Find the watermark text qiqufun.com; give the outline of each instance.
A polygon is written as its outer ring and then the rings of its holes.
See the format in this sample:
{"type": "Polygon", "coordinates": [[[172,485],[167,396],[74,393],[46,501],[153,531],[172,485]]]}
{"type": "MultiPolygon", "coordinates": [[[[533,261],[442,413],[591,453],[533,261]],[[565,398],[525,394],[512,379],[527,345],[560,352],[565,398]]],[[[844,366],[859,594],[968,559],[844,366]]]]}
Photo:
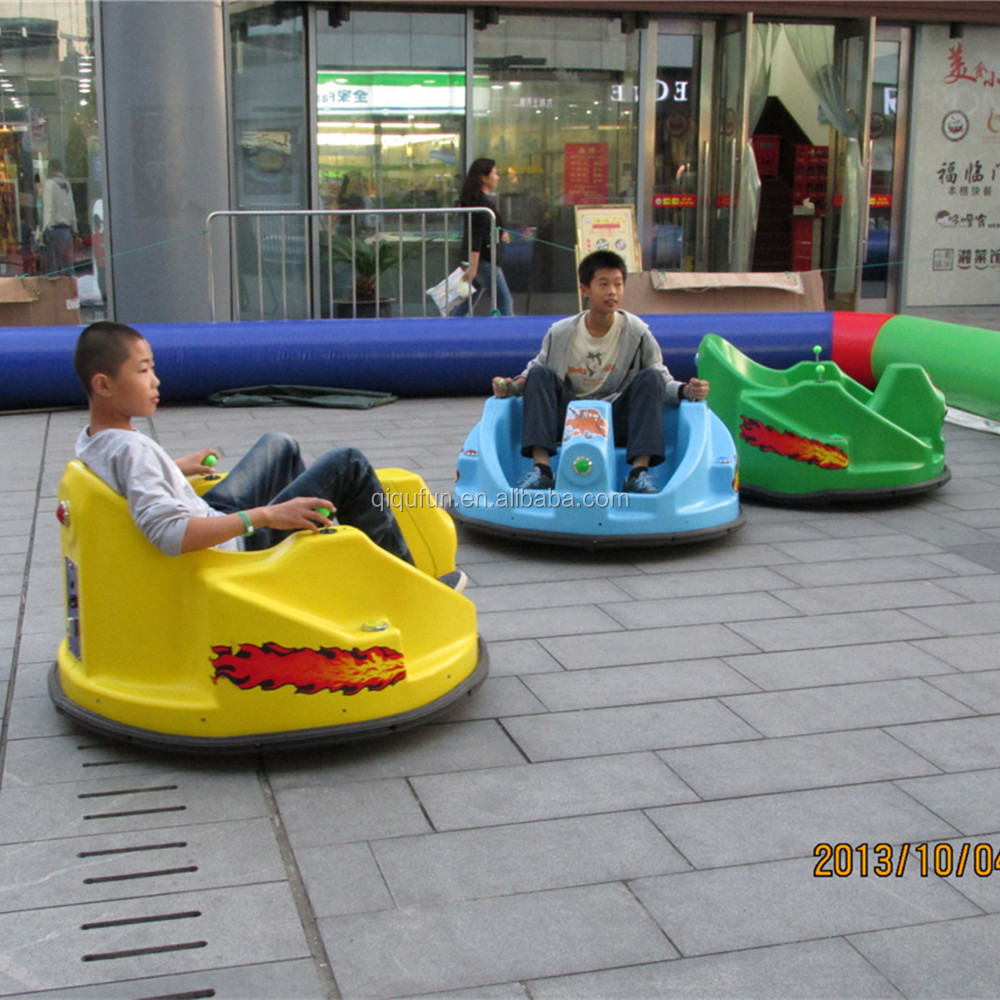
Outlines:
{"type": "Polygon", "coordinates": [[[630,494],[615,492],[587,492],[579,494],[568,491],[515,489],[492,496],[482,492],[464,494],[453,498],[451,494],[425,492],[413,494],[375,494],[372,498],[373,505],[380,510],[390,509],[396,511],[417,508],[454,506],[463,509],[487,508],[498,509],[578,508],[607,510],[629,508],[630,494]]]}

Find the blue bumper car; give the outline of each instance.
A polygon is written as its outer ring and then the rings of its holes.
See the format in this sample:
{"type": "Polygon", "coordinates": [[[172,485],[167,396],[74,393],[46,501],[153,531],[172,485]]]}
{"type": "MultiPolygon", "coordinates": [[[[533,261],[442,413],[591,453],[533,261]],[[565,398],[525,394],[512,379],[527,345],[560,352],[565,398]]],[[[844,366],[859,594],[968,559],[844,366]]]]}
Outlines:
{"type": "Polygon", "coordinates": [[[522,398],[488,398],[481,419],[466,439],[459,458],[451,512],[458,523],[492,535],[591,548],[676,544],[710,539],[736,530],[745,522],[739,504],[737,451],[729,431],[704,403],[685,401],[664,410],[667,451],[664,462],[649,471],[658,489],[655,494],[622,493],[620,488],[629,471],[624,448],[615,446],[610,403],[602,401],[574,401],[567,408],[562,447],[551,459],[556,484],[552,490],[523,490],[515,485],[532,463],[521,454],[522,398]]]}

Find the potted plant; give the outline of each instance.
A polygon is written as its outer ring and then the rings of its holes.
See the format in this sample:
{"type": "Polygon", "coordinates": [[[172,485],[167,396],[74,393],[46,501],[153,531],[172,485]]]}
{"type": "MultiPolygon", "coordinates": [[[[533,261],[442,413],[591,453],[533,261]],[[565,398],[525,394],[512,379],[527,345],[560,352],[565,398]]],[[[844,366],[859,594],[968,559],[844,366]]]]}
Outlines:
{"type": "Polygon", "coordinates": [[[375,315],[374,305],[378,288],[380,293],[379,314],[386,314],[389,300],[381,288],[383,276],[388,272],[399,268],[405,261],[419,251],[419,244],[405,243],[398,239],[360,236],[354,239],[340,234],[333,234],[324,242],[331,262],[353,267],[354,279],[354,299],[339,303],[347,307],[342,311],[347,315],[354,315],[353,307],[355,299],[358,305],[357,315],[375,315]],[[362,310],[361,303],[366,303],[366,307],[362,310]]]}

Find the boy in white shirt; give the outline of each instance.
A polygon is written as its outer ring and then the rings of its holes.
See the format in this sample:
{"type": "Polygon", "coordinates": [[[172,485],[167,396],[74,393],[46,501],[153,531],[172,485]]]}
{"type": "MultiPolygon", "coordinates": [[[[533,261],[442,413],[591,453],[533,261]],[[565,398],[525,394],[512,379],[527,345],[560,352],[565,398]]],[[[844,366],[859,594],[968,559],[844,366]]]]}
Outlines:
{"type": "Polygon", "coordinates": [[[618,308],[628,272],[623,258],[611,251],[594,251],[581,261],[578,271],[581,293],[588,300],[589,310],[554,323],[546,333],[538,355],[513,379],[494,377],[493,390],[497,397],[524,393],[522,454],[532,459],[533,467],[517,484],[520,489],[552,489],[555,482],[550,463],[561,442],[567,402],[577,399],[600,399],[610,401],[617,445],[624,445],[631,470],[622,488],[624,492],[656,493],[648,468],[664,462],[665,453],[663,406],[679,404],[681,399],[702,400],[708,396],[709,382],[695,378],[685,382],[675,380],[663,362],[662,351],[645,321],[618,308]]]}
{"type": "MultiPolygon", "coordinates": [[[[213,471],[205,459],[217,452],[207,447],[173,461],[159,444],[133,427],[133,418],[152,416],[159,403],[159,379],[155,373],[152,347],[138,331],[123,324],[103,320],[90,325],[79,335],[73,365],[88,395],[90,421],[77,440],[76,455],[115,491],[126,497],[133,520],[154,545],[170,556],[210,547],[257,549],[271,547],[294,530],[317,530],[332,524],[332,516],[365,532],[378,545],[409,563],[412,558],[373,468],[358,448],[333,448],[306,470],[296,442],[285,434],[266,433],[222,480],[200,497],[185,477],[213,471]]],[[[441,581],[458,590],[464,589],[466,575],[458,569],[441,581]]]]}

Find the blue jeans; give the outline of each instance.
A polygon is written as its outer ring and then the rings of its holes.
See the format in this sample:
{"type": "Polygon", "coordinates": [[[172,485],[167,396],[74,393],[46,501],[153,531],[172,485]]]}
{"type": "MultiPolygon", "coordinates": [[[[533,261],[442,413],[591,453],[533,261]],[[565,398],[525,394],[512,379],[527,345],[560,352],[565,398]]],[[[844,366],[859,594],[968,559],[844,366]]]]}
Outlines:
{"type": "MultiPolygon", "coordinates": [[[[461,303],[448,314],[452,316],[464,316],[469,314],[471,309],[477,303],[484,293],[491,294],[491,288],[493,265],[491,261],[480,260],[476,277],[473,282],[473,293],[471,297],[461,303]]],[[[513,296],[509,289],[502,267],[496,267],[497,309],[502,316],[514,316],[513,296]]]]}
{"type": "MultiPolygon", "coordinates": [[[[204,495],[205,501],[216,510],[226,513],[279,503],[300,496],[315,496],[331,500],[336,507],[336,518],[340,523],[357,527],[382,548],[408,562],[413,562],[406,542],[388,503],[379,501],[385,494],[372,466],[358,449],[349,447],[336,448],[326,453],[309,468],[305,468],[298,445],[290,436],[279,433],[268,433],[259,439],[227,475],[204,495]]],[[[258,550],[273,546],[293,532],[272,528],[260,528],[244,540],[247,549],[258,550]]]]}

